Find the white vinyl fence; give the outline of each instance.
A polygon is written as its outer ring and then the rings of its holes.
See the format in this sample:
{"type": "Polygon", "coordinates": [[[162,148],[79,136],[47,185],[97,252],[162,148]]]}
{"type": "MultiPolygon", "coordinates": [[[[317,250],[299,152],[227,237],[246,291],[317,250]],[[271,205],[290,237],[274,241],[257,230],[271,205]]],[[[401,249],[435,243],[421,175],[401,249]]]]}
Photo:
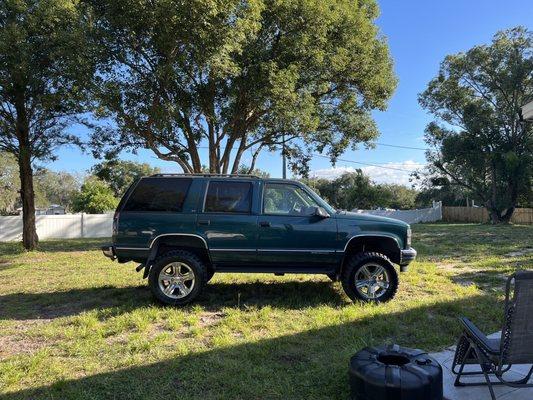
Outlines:
{"type": "MultiPolygon", "coordinates": [[[[62,238],[91,238],[110,237],[112,232],[112,222],[113,214],[67,214],[63,215],[36,215],[36,226],[39,239],[62,238]]],[[[22,216],[0,216],[0,241],[20,241],[22,238],[22,216]]]]}
{"type": "Polygon", "coordinates": [[[442,202],[434,202],[431,208],[408,210],[353,210],[354,212],[382,216],[401,220],[410,224],[425,222],[433,222],[442,220],[442,202]]]}

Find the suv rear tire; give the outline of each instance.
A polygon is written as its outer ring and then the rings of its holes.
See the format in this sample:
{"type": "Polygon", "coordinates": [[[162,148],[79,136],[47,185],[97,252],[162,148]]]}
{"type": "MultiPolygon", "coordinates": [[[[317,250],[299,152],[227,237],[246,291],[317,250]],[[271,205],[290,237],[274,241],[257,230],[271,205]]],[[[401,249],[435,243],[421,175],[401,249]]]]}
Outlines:
{"type": "Polygon", "coordinates": [[[148,279],[150,289],[155,298],[162,303],[170,305],[184,305],[189,303],[195,299],[202,291],[206,283],[208,275],[206,267],[199,257],[190,252],[182,250],[175,250],[166,253],[156,259],[150,271],[148,279]]]}
{"type": "Polygon", "coordinates": [[[341,276],[341,280],[344,291],[353,301],[373,302],[377,303],[389,301],[394,297],[398,287],[398,276],[393,264],[385,255],[375,252],[364,252],[352,256],[348,261],[344,267],[341,276]]]}

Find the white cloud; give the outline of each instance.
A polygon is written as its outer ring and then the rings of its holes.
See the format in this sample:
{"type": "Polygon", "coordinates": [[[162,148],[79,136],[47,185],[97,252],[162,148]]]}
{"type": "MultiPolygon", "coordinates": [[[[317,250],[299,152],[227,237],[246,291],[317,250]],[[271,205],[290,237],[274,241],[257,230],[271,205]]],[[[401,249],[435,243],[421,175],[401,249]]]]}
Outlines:
{"type": "MultiPolygon", "coordinates": [[[[360,168],[364,174],[368,175],[373,182],[377,183],[388,183],[401,184],[407,186],[411,186],[411,181],[409,183],[410,173],[418,169],[423,168],[425,164],[420,163],[410,160],[400,162],[392,162],[380,165],[388,168],[383,168],[375,166],[361,166],[360,168]]],[[[334,179],[347,172],[353,172],[359,168],[348,166],[338,166],[325,169],[314,170],[310,172],[310,177],[314,177],[326,179],[334,179]]]]}

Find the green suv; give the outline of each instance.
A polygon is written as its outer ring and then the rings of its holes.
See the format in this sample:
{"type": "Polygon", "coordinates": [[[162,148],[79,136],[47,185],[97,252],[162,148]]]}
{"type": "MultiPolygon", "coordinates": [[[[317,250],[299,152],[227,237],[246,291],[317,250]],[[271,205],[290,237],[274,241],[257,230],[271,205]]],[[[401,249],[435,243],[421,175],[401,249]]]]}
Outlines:
{"type": "Polygon", "coordinates": [[[308,187],[297,181],[261,178],[247,175],[180,175],[158,174],[138,180],[131,186],[121,200],[113,218],[113,243],[102,248],[104,255],[121,263],[132,261],[140,263],[136,270],[143,272],[155,297],[162,303],[180,305],[188,303],[197,297],[215,272],[247,272],[283,274],[288,273],[325,274],[333,280],[340,280],[347,295],[354,300],[381,302],[389,300],[394,296],[398,286],[398,275],[393,263],[398,264],[402,273],[416,256],[416,251],[411,248],[411,231],[408,224],[394,219],[335,210],[308,187]]]}

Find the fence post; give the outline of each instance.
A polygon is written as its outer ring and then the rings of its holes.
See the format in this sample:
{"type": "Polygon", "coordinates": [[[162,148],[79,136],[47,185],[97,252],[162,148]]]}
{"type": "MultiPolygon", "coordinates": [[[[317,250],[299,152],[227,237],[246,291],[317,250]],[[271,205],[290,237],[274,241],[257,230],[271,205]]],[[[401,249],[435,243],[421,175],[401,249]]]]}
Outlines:
{"type": "Polygon", "coordinates": [[[81,216],[81,238],[84,238],[84,214],[82,211],[81,216]]]}

